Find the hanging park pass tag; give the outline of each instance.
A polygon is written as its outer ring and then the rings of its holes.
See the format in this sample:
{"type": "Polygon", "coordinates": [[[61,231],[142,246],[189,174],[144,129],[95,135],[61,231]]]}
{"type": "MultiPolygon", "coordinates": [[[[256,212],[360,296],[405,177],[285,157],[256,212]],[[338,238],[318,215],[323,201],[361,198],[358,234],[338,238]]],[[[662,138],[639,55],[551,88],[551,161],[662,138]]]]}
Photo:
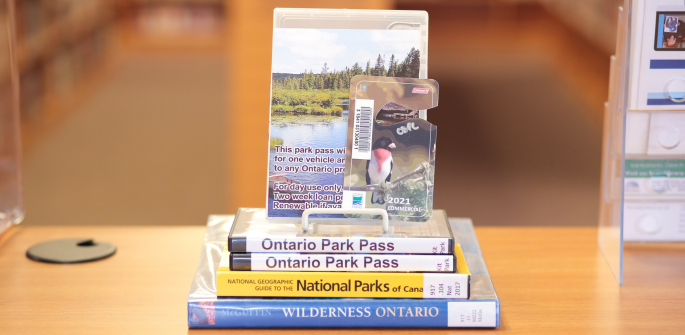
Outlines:
{"type": "Polygon", "coordinates": [[[435,80],[426,79],[362,76],[354,76],[351,81],[347,144],[342,208],[381,208],[387,210],[391,220],[424,222],[431,218],[432,212],[436,130],[436,126],[421,118],[419,111],[429,109],[438,105],[438,84],[435,80]]]}

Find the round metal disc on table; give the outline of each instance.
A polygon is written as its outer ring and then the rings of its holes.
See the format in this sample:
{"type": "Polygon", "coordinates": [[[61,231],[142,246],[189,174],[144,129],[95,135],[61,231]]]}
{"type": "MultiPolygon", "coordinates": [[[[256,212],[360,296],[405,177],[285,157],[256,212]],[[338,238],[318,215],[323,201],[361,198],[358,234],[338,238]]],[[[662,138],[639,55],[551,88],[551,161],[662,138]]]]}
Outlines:
{"type": "Polygon", "coordinates": [[[26,254],[28,258],[37,261],[49,263],[58,263],[63,264],[88,262],[103,259],[112,255],[116,252],[116,248],[113,244],[105,242],[98,242],[88,238],[72,238],[68,239],[53,240],[37,244],[28,249],[26,254]]]}

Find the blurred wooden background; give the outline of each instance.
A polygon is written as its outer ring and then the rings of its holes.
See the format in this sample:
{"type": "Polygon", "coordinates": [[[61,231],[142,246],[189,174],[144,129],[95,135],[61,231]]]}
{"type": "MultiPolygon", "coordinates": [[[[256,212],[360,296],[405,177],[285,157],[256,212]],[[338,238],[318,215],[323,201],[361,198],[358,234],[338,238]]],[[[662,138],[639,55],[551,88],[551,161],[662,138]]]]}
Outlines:
{"type": "Polygon", "coordinates": [[[447,1],[390,0],[331,2],[310,1],[130,0],[95,0],[84,2],[18,1],[20,56],[22,71],[22,128],[24,132],[26,224],[204,224],[209,213],[231,213],[238,207],[264,207],[265,199],[272,18],[273,7],[330,7],[426,10],[429,14],[428,74],[440,83],[442,95],[439,107],[430,111],[428,119],[439,127],[435,207],[447,209],[450,216],[471,216],[477,225],[597,225],[602,107],[607,96],[609,57],[613,50],[618,0],[551,1],[471,0],[447,1]]]}

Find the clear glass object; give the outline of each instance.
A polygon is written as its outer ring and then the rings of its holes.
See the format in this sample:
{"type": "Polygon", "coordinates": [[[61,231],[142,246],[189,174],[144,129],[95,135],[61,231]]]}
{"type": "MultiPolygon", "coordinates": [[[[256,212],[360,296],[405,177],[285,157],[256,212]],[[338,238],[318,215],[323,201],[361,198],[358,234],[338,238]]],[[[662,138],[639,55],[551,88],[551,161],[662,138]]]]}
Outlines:
{"type": "Polygon", "coordinates": [[[16,54],[16,47],[15,14],[14,1],[0,0],[0,233],[12,225],[20,223],[24,217],[24,210],[22,200],[21,171],[21,145],[19,111],[19,91],[18,66],[16,54]]]}
{"type": "Polygon", "coordinates": [[[616,53],[612,58],[608,101],[605,106],[599,233],[599,245],[619,284],[623,282],[623,259],[624,247],[636,243],[653,243],[650,247],[685,241],[685,3],[681,0],[625,0],[619,12],[616,53]]]}
{"type": "Polygon", "coordinates": [[[622,284],[622,268],[623,246],[622,221],[623,193],[623,166],[624,162],[623,147],[623,136],[625,120],[626,102],[626,87],[628,75],[628,66],[629,30],[630,11],[626,9],[630,0],[626,0],[623,7],[619,7],[616,52],[611,58],[611,65],[608,102],[605,103],[601,176],[600,209],[598,240],[600,249],[605,257],[611,270],[619,284],[622,284]]]}

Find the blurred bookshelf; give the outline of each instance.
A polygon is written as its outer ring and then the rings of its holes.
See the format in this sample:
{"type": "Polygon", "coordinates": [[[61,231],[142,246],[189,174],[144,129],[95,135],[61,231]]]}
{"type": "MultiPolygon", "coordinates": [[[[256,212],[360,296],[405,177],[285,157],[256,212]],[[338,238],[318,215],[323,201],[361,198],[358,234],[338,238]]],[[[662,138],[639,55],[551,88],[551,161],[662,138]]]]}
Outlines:
{"type": "Polygon", "coordinates": [[[178,0],[174,1],[156,0],[123,0],[118,2],[120,11],[122,15],[121,26],[122,40],[126,47],[168,50],[189,49],[194,50],[203,49],[216,50],[220,49],[225,41],[223,40],[224,32],[223,26],[225,13],[225,2],[221,0],[178,0]]]}
{"type": "Polygon", "coordinates": [[[223,23],[225,13],[224,2],[220,0],[179,0],[175,1],[147,0],[16,0],[17,30],[17,57],[20,70],[22,135],[24,146],[29,149],[41,136],[80,104],[85,98],[89,97],[120,60],[132,52],[147,51],[177,52],[182,50],[197,51],[219,51],[225,41],[223,23]]]}
{"type": "Polygon", "coordinates": [[[101,77],[113,46],[114,26],[116,15],[115,1],[111,0],[88,1],[70,0],[51,1],[47,0],[16,1],[17,57],[20,74],[20,101],[22,128],[22,135],[25,146],[30,146],[38,135],[47,127],[53,124],[68,110],[84,97],[94,81],[101,77]]]}
{"type": "MultiPolygon", "coordinates": [[[[439,166],[459,172],[444,175],[444,193],[436,196],[436,206],[450,208],[475,218],[481,224],[527,224],[538,221],[528,205],[546,202],[542,207],[558,210],[567,202],[583,208],[595,208],[597,190],[601,135],[602,109],[606,96],[609,62],[615,27],[615,0],[489,0],[420,1],[416,0],[352,0],[345,3],[304,0],[241,1],[203,0],[16,0],[22,97],[22,128],[25,147],[33,154],[32,143],[48,143],[46,135],[68,124],[69,115],[79,115],[101,90],[112,93],[111,81],[129,64],[174,64],[157,72],[137,73],[125,78],[138,84],[145,80],[173,72],[188,74],[194,65],[185,66],[186,56],[216,57],[217,63],[206,63],[203,57],[198,63],[212,66],[208,72],[223,74],[227,82],[198,81],[197,87],[222,88],[221,101],[225,101],[225,157],[238,162],[225,168],[229,212],[240,206],[263,206],[264,190],[253,187],[262,180],[267,157],[258,154],[268,133],[268,114],[236,112],[264,108],[270,90],[271,40],[274,7],[314,7],[427,10],[430,16],[429,75],[455,96],[445,99],[428,120],[460,128],[454,145],[447,147],[439,166]],[[524,163],[510,157],[522,157],[521,152],[531,153],[529,162],[553,153],[572,151],[554,159],[526,165],[549,166],[551,162],[586,162],[575,173],[547,168],[509,176],[524,163]],[[510,202],[512,197],[521,201],[497,212],[482,204],[494,194],[503,196],[501,203],[510,202]],[[569,196],[555,203],[547,195],[559,186],[568,189],[569,196]],[[493,86],[510,99],[492,99],[493,86]],[[564,124],[565,133],[547,131],[555,124],[564,124]],[[552,98],[563,102],[564,110],[547,102],[552,98]],[[465,181],[453,175],[477,176],[465,181]],[[543,144],[533,135],[547,136],[543,144]],[[540,183],[542,174],[550,178],[540,183]],[[227,71],[216,64],[225,64],[227,71]]],[[[131,113],[148,113],[156,99],[168,101],[166,95],[132,95],[129,89],[106,96],[114,101],[136,99],[126,106],[131,113]]],[[[558,220],[557,224],[570,225],[595,220],[596,214],[590,210],[558,220]]],[[[119,89],[127,83],[114,82],[119,89]]]]}
{"type": "Polygon", "coordinates": [[[540,2],[563,23],[575,30],[601,50],[608,54],[613,54],[615,49],[616,37],[616,26],[618,23],[618,7],[623,5],[623,0],[556,0],[552,1],[546,0],[537,0],[540,2]]]}

